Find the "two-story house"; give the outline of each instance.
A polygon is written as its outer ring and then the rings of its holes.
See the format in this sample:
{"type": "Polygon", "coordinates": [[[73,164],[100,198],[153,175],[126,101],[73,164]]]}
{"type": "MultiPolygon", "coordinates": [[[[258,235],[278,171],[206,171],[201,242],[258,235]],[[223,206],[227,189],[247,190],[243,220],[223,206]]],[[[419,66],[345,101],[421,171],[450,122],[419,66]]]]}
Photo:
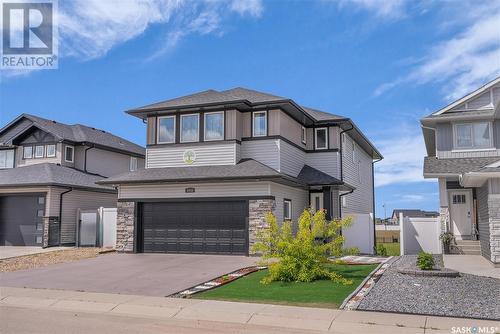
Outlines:
{"type": "Polygon", "coordinates": [[[242,88],[235,88],[224,91],[210,90],[153,104],[127,111],[147,123],[147,143],[146,168],[110,178],[98,183],[118,186],[117,248],[124,251],[147,252],[249,254],[257,232],[266,225],[264,213],[273,211],[279,221],[291,220],[296,224],[299,216],[305,208],[311,206],[314,210],[325,209],[329,217],[352,215],[359,221],[348,239],[349,246],[358,246],[365,252],[372,252],[374,243],[374,223],[373,162],[381,158],[380,154],[350,119],[301,106],[293,100],[242,88]]]}
{"type": "Polygon", "coordinates": [[[499,77],[464,97],[437,111],[421,120],[427,153],[424,164],[424,178],[437,178],[439,183],[440,217],[441,231],[453,233],[457,244],[454,248],[458,253],[479,253],[495,264],[500,264],[500,106],[500,77],[499,77]]]}
{"type": "Polygon", "coordinates": [[[101,130],[77,124],[69,125],[27,114],[22,114],[0,130],[0,245],[11,245],[15,246],[32,245],[48,246],[57,245],[75,245],[78,210],[92,210],[102,207],[116,207],[117,190],[109,186],[97,185],[95,182],[116,174],[144,167],[145,150],[140,146],[101,130]]]}

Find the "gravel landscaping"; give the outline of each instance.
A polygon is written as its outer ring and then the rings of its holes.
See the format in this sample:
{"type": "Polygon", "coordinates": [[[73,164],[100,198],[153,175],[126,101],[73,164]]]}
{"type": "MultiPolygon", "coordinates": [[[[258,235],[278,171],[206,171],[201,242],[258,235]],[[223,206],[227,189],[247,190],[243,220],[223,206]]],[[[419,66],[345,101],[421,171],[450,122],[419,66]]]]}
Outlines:
{"type": "MultiPolygon", "coordinates": [[[[393,262],[366,297],[360,302],[358,310],[384,311],[432,315],[463,317],[496,320],[500,320],[500,280],[493,278],[483,277],[466,274],[462,274],[458,277],[439,277],[415,276],[399,273],[397,269],[410,269],[415,267],[416,256],[403,256],[393,262]]],[[[442,265],[441,257],[437,257],[437,265],[442,265]]]]}
{"type": "Polygon", "coordinates": [[[0,272],[10,272],[27,269],[31,269],[40,267],[44,267],[52,264],[61,263],[96,257],[105,250],[101,248],[73,248],[71,249],[28,255],[0,260],[0,272]]]}

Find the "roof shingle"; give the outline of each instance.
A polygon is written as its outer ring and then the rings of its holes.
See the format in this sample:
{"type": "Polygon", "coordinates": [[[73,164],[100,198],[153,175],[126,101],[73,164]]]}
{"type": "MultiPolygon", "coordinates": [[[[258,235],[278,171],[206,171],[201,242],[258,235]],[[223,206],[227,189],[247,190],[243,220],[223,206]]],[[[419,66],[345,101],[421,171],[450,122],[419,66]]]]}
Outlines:
{"type": "Polygon", "coordinates": [[[476,171],[485,166],[492,163],[500,160],[500,157],[487,157],[465,158],[459,158],[439,159],[435,157],[425,157],[424,162],[424,174],[460,174],[468,172],[476,171]]]}

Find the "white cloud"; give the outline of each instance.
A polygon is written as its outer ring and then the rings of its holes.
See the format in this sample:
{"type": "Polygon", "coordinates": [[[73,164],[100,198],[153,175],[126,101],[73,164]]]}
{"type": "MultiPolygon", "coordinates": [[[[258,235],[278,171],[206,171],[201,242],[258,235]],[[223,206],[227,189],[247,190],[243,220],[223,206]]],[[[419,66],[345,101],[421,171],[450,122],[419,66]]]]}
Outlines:
{"type": "Polygon", "coordinates": [[[375,185],[378,187],[393,184],[411,183],[424,181],[423,174],[423,159],[426,153],[422,135],[418,134],[409,135],[406,131],[392,133],[394,137],[374,142],[384,156],[383,160],[375,164],[375,185]]]}
{"type": "Polygon", "coordinates": [[[236,12],[243,16],[249,14],[252,16],[256,17],[260,17],[262,13],[263,9],[262,2],[259,0],[233,0],[230,6],[231,10],[236,12]]]}
{"type": "MultiPolygon", "coordinates": [[[[446,8],[442,10],[453,18],[443,22],[443,26],[461,26],[460,32],[429,47],[424,57],[413,67],[409,70],[408,74],[379,86],[374,92],[375,97],[402,84],[417,84],[442,83],[442,92],[447,100],[454,100],[473,90],[482,84],[500,75],[500,2],[474,2],[475,7],[463,6],[457,9],[446,8]]],[[[455,7],[457,3],[451,2],[455,7]]]]}
{"type": "Polygon", "coordinates": [[[349,5],[374,13],[374,15],[380,18],[389,19],[397,19],[405,16],[405,11],[408,1],[402,0],[342,0],[338,2],[340,7],[344,7],[349,5]]]}

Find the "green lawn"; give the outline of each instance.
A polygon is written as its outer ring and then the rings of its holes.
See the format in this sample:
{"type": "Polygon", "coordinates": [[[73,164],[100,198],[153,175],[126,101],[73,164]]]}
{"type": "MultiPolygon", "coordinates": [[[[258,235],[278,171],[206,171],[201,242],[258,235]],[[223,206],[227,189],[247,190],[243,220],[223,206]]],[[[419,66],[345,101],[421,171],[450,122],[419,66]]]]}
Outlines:
{"type": "Polygon", "coordinates": [[[212,299],[234,301],[256,302],[278,304],[327,307],[330,308],[338,308],[343,301],[363,280],[369,273],[375,269],[377,265],[339,265],[333,264],[328,266],[330,270],[335,271],[341,274],[345,277],[353,280],[353,285],[343,285],[327,280],[321,280],[308,283],[290,283],[276,282],[266,285],[260,283],[260,280],[267,274],[267,270],[262,270],[241,278],[223,286],[194,295],[193,298],[204,299],[212,299]]]}
{"type": "Polygon", "coordinates": [[[387,250],[387,255],[390,256],[399,256],[400,254],[400,243],[382,243],[380,244],[384,245],[387,250]]]}

